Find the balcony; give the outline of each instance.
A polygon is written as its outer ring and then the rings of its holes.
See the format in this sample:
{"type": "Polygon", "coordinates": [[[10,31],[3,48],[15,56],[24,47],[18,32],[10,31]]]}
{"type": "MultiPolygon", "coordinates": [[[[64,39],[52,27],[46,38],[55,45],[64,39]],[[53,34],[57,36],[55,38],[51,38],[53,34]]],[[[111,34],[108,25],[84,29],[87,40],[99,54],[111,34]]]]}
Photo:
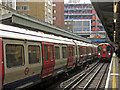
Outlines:
{"type": "Polygon", "coordinates": [[[91,15],[92,17],[92,13],[64,13],[65,16],[69,16],[78,15],[91,15]]]}
{"type": "Polygon", "coordinates": [[[77,10],[75,11],[80,10],[84,10],[82,11],[87,10],[94,10],[91,8],[64,8],[64,11],[68,11],[69,9],[69,11],[73,10],[77,10]]]}

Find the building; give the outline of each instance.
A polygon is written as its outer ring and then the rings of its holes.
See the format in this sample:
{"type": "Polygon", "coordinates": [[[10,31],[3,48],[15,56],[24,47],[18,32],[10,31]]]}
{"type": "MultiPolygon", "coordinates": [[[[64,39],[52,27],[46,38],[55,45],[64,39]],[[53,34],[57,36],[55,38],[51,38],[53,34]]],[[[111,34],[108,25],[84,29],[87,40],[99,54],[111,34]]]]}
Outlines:
{"type": "Polygon", "coordinates": [[[45,0],[45,22],[52,24],[53,24],[53,5],[52,7],[53,3],[53,0],[45,0]]]}
{"type": "Polygon", "coordinates": [[[61,28],[64,28],[64,0],[61,0],[61,2],[53,2],[53,24],[61,28]]]}
{"type": "Polygon", "coordinates": [[[16,9],[16,0],[0,0],[0,3],[5,6],[9,8],[16,9]]]}
{"type": "Polygon", "coordinates": [[[80,4],[76,3],[67,3],[65,4],[64,5],[64,15],[65,25],[65,29],[69,31],[72,30],[71,32],[72,32],[80,36],[81,36],[91,39],[92,43],[95,40],[106,38],[106,32],[105,32],[103,27],[100,21],[100,20],[97,15],[92,5],[93,4],[82,4],[78,3],[80,4]],[[71,20],[73,24],[72,25],[74,26],[69,27],[68,23],[69,25],[71,22],[71,20]]]}
{"type": "Polygon", "coordinates": [[[17,0],[16,5],[16,10],[19,12],[21,12],[36,18],[41,20],[44,21],[45,21],[45,2],[29,2],[31,1],[28,2],[24,0],[17,0]]]}
{"type": "Polygon", "coordinates": [[[10,10],[13,9],[15,10],[16,8],[16,0],[0,0],[0,8],[1,8],[0,11],[0,15],[2,15],[8,13],[9,13],[9,8],[10,10]],[[3,6],[4,6],[5,7],[3,7],[3,6]],[[2,7],[1,7],[1,6],[2,6],[2,7]]]}
{"type": "Polygon", "coordinates": [[[28,2],[25,0],[24,0],[20,1],[22,0],[17,0],[17,4],[16,9],[17,10],[21,12],[29,15],[36,18],[48,23],[53,24],[53,11],[52,2],[53,4],[52,0],[46,0],[43,2],[44,1],[36,2],[37,1],[33,2],[33,0],[32,1],[28,0],[30,1],[28,2]]]}

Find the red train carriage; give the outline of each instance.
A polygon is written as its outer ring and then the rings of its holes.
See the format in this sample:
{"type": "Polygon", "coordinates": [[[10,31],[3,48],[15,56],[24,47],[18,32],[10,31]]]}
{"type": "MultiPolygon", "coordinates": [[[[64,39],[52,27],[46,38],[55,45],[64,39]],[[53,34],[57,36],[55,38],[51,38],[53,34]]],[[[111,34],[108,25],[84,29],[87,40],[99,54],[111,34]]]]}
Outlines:
{"type": "Polygon", "coordinates": [[[103,44],[99,44],[98,47],[98,52],[97,56],[98,54],[98,59],[102,61],[106,61],[104,60],[108,61],[109,60],[110,62],[112,55],[112,48],[110,44],[108,43],[101,43],[103,44]]]}

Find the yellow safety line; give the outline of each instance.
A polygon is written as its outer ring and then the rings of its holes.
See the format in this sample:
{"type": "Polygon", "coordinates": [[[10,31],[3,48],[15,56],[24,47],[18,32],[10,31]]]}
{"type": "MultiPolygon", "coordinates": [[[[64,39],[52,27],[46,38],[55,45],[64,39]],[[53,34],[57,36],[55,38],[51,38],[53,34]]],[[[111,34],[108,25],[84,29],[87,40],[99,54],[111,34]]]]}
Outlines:
{"type": "MultiPolygon", "coordinates": [[[[112,86],[113,90],[116,90],[116,77],[117,76],[113,75],[113,81],[112,86]]],[[[113,74],[115,74],[115,56],[113,56],[113,74]]]]}

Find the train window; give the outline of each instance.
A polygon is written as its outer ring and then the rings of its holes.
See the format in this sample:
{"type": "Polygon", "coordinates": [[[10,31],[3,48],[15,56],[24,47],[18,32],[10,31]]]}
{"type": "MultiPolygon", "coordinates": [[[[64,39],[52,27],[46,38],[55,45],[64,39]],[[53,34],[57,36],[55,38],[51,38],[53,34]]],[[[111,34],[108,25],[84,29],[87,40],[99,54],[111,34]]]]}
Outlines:
{"type": "Polygon", "coordinates": [[[58,46],[55,46],[55,59],[60,59],[60,50],[58,46]]]}
{"type": "Polygon", "coordinates": [[[29,64],[31,64],[38,63],[40,60],[40,47],[38,46],[33,45],[35,46],[31,45],[29,45],[28,48],[28,52],[29,60],[29,64]]]}
{"type": "Polygon", "coordinates": [[[106,47],[104,47],[103,50],[103,54],[107,53],[106,52],[106,47]]]}
{"type": "Polygon", "coordinates": [[[44,57],[46,62],[48,62],[48,47],[45,43],[44,48],[44,57]]]}
{"type": "Polygon", "coordinates": [[[24,49],[23,45],[9,44],[7,44],[6,47],[6,57],[7,67],[9,68],[19,66],[23,66],[25,64],[24,59],[24,49]]]}
{"type": "Polygon", "coordinates": [[[69,57],[71,57],[71,47],[69,45],[69,57]]]}
{"type": "Polygon", "coordinates": [[[89,47],[89,53],[92,53],[91,47],[89,47]]]}
{"type": "Polygon", "coordinates": [[[52,62],[54,58],[53,53],[53,47],[54,46],[50,45],[50,59],[52,62]]]}
{"type": "Polygon", "coordinates": [[[111,53],[111,47],[109,46],[107,46],[107,54],[110,53],[111,53]]]}
{"type": "Polygon", "coordinates": [[[82,48],[83,54],[86,54],[86,47],[84,47],[82,48]]]}
{"type": "Polygon", "coordinates": [[[82,54],[82,47],[79,47],[79,50],[81,56],[82,54]]]}
{"type": "Polygon", "coordinates": [[[75,47],[76,51],[76,56],[77,54],[77,46],[75,47]]]}
{"type": "Polygon", "coordinates": [[[67,47],[62,47],[62,54],[63,58],[67,58],[67,47]]]}

